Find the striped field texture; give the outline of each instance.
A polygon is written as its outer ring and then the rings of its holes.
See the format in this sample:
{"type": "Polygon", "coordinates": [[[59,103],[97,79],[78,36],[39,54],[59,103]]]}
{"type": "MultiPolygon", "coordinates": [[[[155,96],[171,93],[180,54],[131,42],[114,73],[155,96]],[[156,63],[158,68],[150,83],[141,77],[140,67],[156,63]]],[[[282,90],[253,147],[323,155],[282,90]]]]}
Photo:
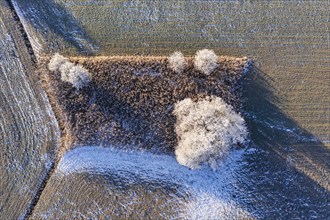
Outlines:
{"type": "Polygon", "coordinates": [[[22,219],[30,209],[39,190],[45,178],[53,165],[55,156],[55,150],[59,136],[59,131],[55,117],[47,100],[45,92],[41,90],[41,85],[37,83],[36,77],[33,76],[34,70],[32,61],[12,13],[5,2],[0,1],[0,114],[0,219],[22,219]]]}
{"type": "MultiPolygon", "coordinates": [[[[37,55],[57,51],[67,55],[128,55],[141,54],[166,56],[176,50],[180,50],[186,55],[193,55],[197,49],[212,48],[217,54],[238,57],[247,56],[255,60],[254,69],[246,79],[244,92],[246,119],[250,130],[252,143],[239,161],[239,167],[224,184],[230,184],[230,196],[225,199],[226,204],[236,204],[253,217],[272,219],[326,219],[330,214],[329,208],[330,186],[329,180],[330,172],[330,60],[329,1],[232,1],[198,0],[156,1],[140,0],[135,1],[121,0],[56,0],[52,1],[34,0],[12,0],[37,55]]],[[[92,210],[108,210],[109,200],[95,187],[110,185],[109,187],[125,185],[123,178],[115,183],[111,182],[116,172],[125,176],[126,166],[124,171],[119,167],[100,178],[91,172],[84,175],[75,173],[62,177],[52,176],[34,211],[36,218],[49,216],[61,205],[65,217],[72,217],[72,210],[79,212],[79,216],[89,216],[85,207],[99,206],[92,210]],[[88,192],[88,195],[71,192],[77,186],[78,192],[88,192]],[[51,201],[49,195],[54,195],[51,201]]],[[[145,193],[144,188],[139,191],[132,188],[138,199],[152,203],[157,199],[157,194],[145,193]],[[144,199],[144,195],[155,195],[150,199],[144,199]]],[[[78,150],[67,162],[79,165],[78,156],[82,153],[78,150]]],[[[89,165],[97,164],[91,170],[102,170],[105,162],[100,165],[98,159],[89,165]]],[[[137,166],[128,159],[127,171],[137,166]]],[[[105,213],[93,213],[92,217],[105,218],[105,213]]],[[[199,206],[193,206],[194,211],[203,214],[199,206]]],[[[121,195],[110,190],[105,195],[121,195]]],[[[142,214],[147,213],[150,206],[145,205],[142,214]]],[[[219,194],[227,192],[227,189],[217,189],[219,194]]],[[[116,204],[115,210],[120,210],[122,204],[116,204]]],[[[163,212],[160,208],[153,217],[163,212]]],[[[129,197],[124,196],[120,197],[124,201],[129,197]]],[[[118,155],[108,154],[115,159],[118,155]]]]}
{"type": "Polygon", "coordinates": [[[289,116],[328,145],[330,139],[329,135],[330,77],[329,15],[330,5],[327,1],[218,1],[211,0],[147,1],[141,0],[137,1],[109,0],[96,1],[82,0],[56,0],[47,4],[40,1],[13,0],[19,7],[23,8],[27,25],[35,26],[30,32],[45,39],[43,47],[45,51],[59,50],[63,53],[87,53],[109,55],[126,55],[139,54],[166,55],[176,50],[180,50],[188,55],[194,54],[196,50],[203,48],[211,48],[220,55],[239,56],[245,55],[253,58],[256,62],[256,66],[265,74],[272,78],[271,84],[281,102],[281,108],[289,116]]]}

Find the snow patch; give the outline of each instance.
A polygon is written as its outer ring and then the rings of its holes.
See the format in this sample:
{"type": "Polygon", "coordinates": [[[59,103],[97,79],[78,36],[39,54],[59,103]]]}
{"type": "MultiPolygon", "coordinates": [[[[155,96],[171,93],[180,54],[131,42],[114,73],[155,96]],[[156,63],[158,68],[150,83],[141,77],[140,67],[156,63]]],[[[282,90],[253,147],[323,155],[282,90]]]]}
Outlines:
{"type": "Polygon", "coordinates": [[[59,177],[76,173],[113,174],[120,176],[125,181],[133,182],[138,181],[146,182],[155,181],[165,184],[177,184],[191,196],[185,205],[185,207],[182,211],[182,217],[190,219],[210,219],[222,217],[226,218],[251,217],[249,213],[243,210],[232,198],[232,194],[236,171],[240,169],[240,162],[243,154],[243,150],[236,150],[232,152],[224,162],[222,167],[215,171],[207,167],[199,170],[192,170],[178,164],[173,156],[167,155],[157,155],[147,152],[130,152],[111,148],[93,147],[86,146],[77,148],[65,154],[59,163],[56,173],[59,177]]]}

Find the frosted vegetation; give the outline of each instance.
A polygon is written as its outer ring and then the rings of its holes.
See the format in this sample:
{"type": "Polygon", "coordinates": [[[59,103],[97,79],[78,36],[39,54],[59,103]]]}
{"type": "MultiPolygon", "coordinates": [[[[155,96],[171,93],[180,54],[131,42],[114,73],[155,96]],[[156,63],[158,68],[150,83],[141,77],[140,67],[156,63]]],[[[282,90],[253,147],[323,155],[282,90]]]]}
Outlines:
{"type": "Polygon", "coordinates": [[[58,53],[55,53],[51,59],[48,65],[48,69],[52,71],[56,71],[60,69],[60,68],[64,63],[68,62],[68,59],[67,58],[63,56],[58,53]]]}
{"type": "Polygon", "coordinates": [[[196,69],[207,75],[210,75],[218,66],[217,61],[218,57],[217,56],[213,51],[214,50],[204,49],[197,51],[197,52],[194,59],[194,65],[196,69]]]}
{"type": "MultiPolygon", "coordinates": [[[[187,98],[176,103],[173,112],[176,118],[175,131],[178,138],[178,143],[175,149],[175,153],[178,163],[193,169],[199,168],[203,163],[215,169],[226,156],[232,147],[239,145],[244,143],[248,134],[244,119],[219,97],[213,96],[208,96],[197,101],[187,98]]],[[[72,84],[78,90],[87,85],[91,80],[91,75],[83,66],[76,65],[60,54],[55,54],[50,61],[48,65],[49,70],[54,71],[58,71],[61,75],[61,80],[72,84]]],[[[207,75],[211,74],[218,66],[217,62],[218,57],[212,50],[204,49],[197,52],[193,60],[195,68],[207,75]]],[[[177,51],[172,54],[168,59],[168,65],[175,73],[181,73],[187,68],[188,63],[183,54],[177,51]]]]}
{"type": "Polygon", "coordinates": [[[215,170],[218,164],[227,154],[232,146],[244,143],[248,133],[246,128],[244,119],[238,114],[233,111],[232,107],[225,103],[221,98],[213,96],[209,96],[196,102],[189,98],[187,98],[175,104],[174,114],[176,117],[176,121],[175,130],[179,140],[175,152],[177,160],[181,165],[184,165],[193,169],[200,167],[200,165],[204,163],[211,166],[215,170]]]}
{"type": "MultiPolygon", "coordinates": [[[[205,49],[196,52],[196,54],[194,58],[194,67],[199,71],[206,75],[210,75],[219,65],[217,63],[218,57],[214,52],[213,50],[205,49]]],[[[184,57],[184,56],[181,51],[176,51],[169,56],[168,61],[168,65],[170,69],[177,73],[182,73],[188,65],[188,63],[184,57]]]]}
{"type": "Polygon", "coordinates": [[[59,71],[61,74],[61,79],[62,81],[71,83],[77,90],[79,90],[88,84],[91,80],[91,74],[88,72],[89,71],[80,65],[76,65],[72,63],[65,57],[57,53],[51,58],[51,59],[48,65],[48,69],[52,71],[59,71]]]}
{"type": "Polygon", "coordinates": [[[170,57],[168,59],[169,66],[174,72],[178,73],[182,73],[187,66],[187,62],[184,57],[184,56],[181,52],[177,51],[170,55],[170,57]]]}

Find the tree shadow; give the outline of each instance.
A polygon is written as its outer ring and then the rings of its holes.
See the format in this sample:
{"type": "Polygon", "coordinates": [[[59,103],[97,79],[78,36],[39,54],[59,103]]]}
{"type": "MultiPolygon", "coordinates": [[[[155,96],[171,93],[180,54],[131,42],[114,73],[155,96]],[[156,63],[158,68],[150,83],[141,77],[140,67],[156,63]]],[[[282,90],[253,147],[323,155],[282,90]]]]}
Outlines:
{"type": "Polygon", "coordinates": [[[60,81],[60,75],[51,75],[52,79],[54,94],[59,100],[59,106],[62,110],[63,116],[66,120],[64,127],[70,123],[74,142],[70,144],[70,150],[77,147],[86,146],[96,146],[109,147],[132,151],[140,150],[145,151],[147,150],[156,154],[169,152],[170,154],[171,150],[164,141],[160,133],[159,128],[155,127],[152,116],[147,116],[137,109],[132,107],[129,103],[125,102],[120,96],[112,90],[101,85],[93,80],[79,92],[68,83],[60,81]]]}
{"type": "Polygon", "coordinates": [[[237,182],[238,202],[244,204],[249,212],[261,217],[271,219],[290,219],[294,218],[305,219],[313,219],[315,218],[324,219],[330,215],[329,203],[330,193],[330,184],[329,180],[330,170],[330,152],[328,148],[312,134],[300,126],[292,119],[287,116],[279,107],[280,101],[275,96],[270,83],[272,79],[255,66],[245,79],[243,92],[245,101],[244,105],[245,117],[250,132],[251,142],[246,154],[244,168],[239,172],[240,177],[237,182]]]}
{"type": "Polygon", "coordinates": [[[79,54],[86,55],[90,55],[96,53],[97,47],[90,36],[86,32],[79,21],[61,4],[57,3],[53,0],[43,1],[45,0],[36,0],[32,1],[20,0],[15,1],[23,12],[25,19],[29,21],[33,25],[37,32],[43,36],[44,40],[48,41],[46,48],[46,52],[51,52],[59,50],[66,49],[73,47],[79,54]]]}
{"type": "MultiPolygon", "coordinates": [[[[157,130],[159,133],[159,129],[155,128],[151,122],[153,121],[151,116],[147,117],[135,109],[128,103],[122,100],[112,91],[92,81],[90,87],[94,89],[87,91],[89,102],[85,108],[87,113],[80,119],[83,123],[91,121],[85,118],[89,117],[95,122],[88,124],[96,127],[90,129],[87,123],[82,128],[82,130],[88,129],[98,131],[92,134],[95,136],[89,144],[93,145],[110,146],[128,150],[147,150],[156,153],[170,152],[170,149],[160,147],[162,140],[161,136],[157,135],[157,130]]],[[[79,136],[81,132],[79,132],[75,135],[79,136]]]]}

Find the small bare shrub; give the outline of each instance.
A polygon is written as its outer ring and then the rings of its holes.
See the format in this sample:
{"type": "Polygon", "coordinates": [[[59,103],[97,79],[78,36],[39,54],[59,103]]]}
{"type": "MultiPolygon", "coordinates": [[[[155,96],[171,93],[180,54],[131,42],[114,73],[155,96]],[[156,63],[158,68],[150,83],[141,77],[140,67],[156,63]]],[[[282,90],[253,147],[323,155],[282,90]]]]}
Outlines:
{"type": "Polygon", "coordinates": [[[169,66],[174,72],[178,73],[182,73],[186,67],[187,66],[187,62],[184,57],[184,56],[181,52],[177,51],[172,54],[171,54],[169,58],[168,57],[169,66]]]}
{"type": "Polygon", "coordinates": [[[195,56],[194,63],[195,68],[200,71],[207,75],[210,75],[218,66],[217,61],[218,57],[217,56],[214,52],[213,50],[205,49],[197,51],[197,52],[195,56]]]}
{"type": "Polygon", "coordinates": [[[79,90],[83,87],[87,85],[91,80],[91,74],[88,72],[89,71],[80,65],[74,65],[76,64],[70,62],[67,58],[57,53],[56,53],[51,59],[48,65],[49,70],[54,71],[59,71],[61,75],[61,79],[62,81],[71,83],[77,90],[79,90]]]}
{"type": "Polygon", "coordinates": [[[64,62],[60,67],[59,70],[61,74],[61,80],[65,82],[70,82],[70,81],[69,77],[70,78],[69,74],[70,76],[70,71],[75,65],[72,63],[68,61],[64,62]]]}
{"type": "Polygon", "coordinates": [[[195,102],[189,98],[183,100],[175,104],[174,115],[176,116],[176,120],[175,130],[179,140],[175,150],[177,161],[182,165],[184,165],[193,169],[197,168],[204,163],[209,165],[215,169],[218,163],[229,151],[231,147],[244,142],[248,134],[244,119],[238,114],[233,111],[232,107],[227,104],[219,97],[212,96],[195,102]]]}
{"type": "Polygon", "coordinates": [[[63,56],[58,53],[55,53],[48,64],[48,69],[52,71],[56,71],[59,70],[59,69],[64,63],[68,61],[68,59],[67,58],[63,56]]]}
{"type": "Polygon", "coordinates": [[[91,76],[87,69],[86,69],[80,65],[74,65],[69,71],[69,73],[68,82],[72,83],[74,87],[78,90],[87,85],[91,80],[91,76]]]}

